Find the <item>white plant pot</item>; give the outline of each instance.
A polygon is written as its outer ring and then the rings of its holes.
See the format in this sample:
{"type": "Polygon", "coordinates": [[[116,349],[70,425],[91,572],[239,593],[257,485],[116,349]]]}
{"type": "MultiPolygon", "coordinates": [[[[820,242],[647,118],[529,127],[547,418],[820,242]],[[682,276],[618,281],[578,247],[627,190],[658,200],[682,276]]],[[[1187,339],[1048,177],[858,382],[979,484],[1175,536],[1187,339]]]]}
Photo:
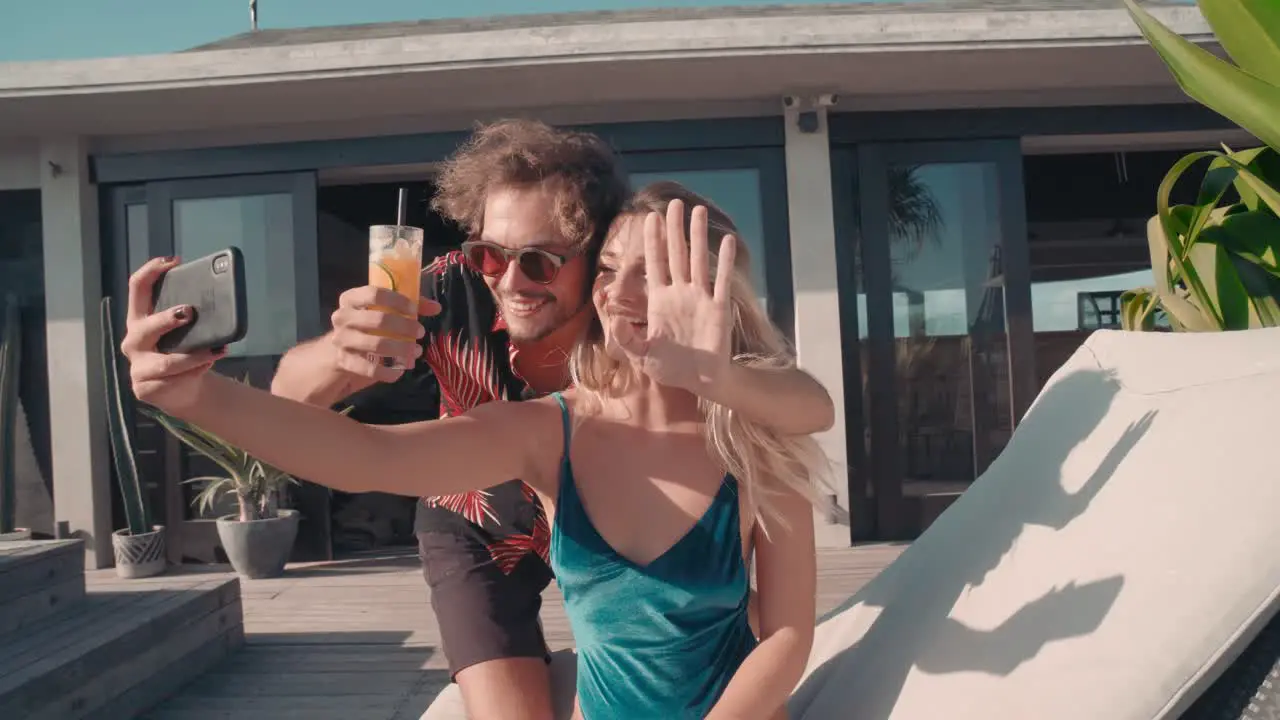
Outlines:
{"type": "Polygon", "coordinates": [[[165,526],[156,525],[151,532],[134,535],[127,529],[121,529],[113,532],[112,539],[117,575],[122,578],[131,579],[151,577],[163,573],[167,566],[167,556],[165,526]]]}

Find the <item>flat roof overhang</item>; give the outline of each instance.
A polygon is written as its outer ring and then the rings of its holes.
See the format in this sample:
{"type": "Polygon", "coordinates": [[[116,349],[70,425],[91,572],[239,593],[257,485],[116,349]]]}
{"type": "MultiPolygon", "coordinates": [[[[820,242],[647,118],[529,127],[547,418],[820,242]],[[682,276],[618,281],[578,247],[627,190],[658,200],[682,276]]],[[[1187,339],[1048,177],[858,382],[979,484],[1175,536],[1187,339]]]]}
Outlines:
{"type": "MultiPolygon", "coordinates": [[[[778,113],[780,95],[805,91],[839,93],[839,111],[975,106],[1186,102],[1169,73],[1123,9],[828,12],[821,7],[798,6],[787,14],[709,19],[660,19],[513,27],[191,51],[171,54],[90,60],[0,64],[0,136],[33,137],[63,134],[98,136],[183,132],[421,117],[423,131],[462,129],[478,118],[513,112],[551,112],[559,122],[602,122],[611,113],[647,120],[727,114],[778,113]]],[[[1195,6],[1150,8],[1152,13],[1178,33],[1198,43],[1212,42],[1208,26],[1195,6]]]]}

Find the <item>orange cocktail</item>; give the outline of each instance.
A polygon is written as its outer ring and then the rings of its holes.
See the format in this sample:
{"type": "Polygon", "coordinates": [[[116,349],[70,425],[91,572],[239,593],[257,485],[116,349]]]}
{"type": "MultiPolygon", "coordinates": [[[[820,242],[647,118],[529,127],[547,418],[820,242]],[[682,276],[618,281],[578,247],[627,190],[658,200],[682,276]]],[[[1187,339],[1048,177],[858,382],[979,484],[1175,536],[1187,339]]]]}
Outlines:
{"type": "MultiPolygon", "coordinates": [[[[422,254],[424,233],[422,228],[400,225],[377,225],[370,228],[369,285],[391,290],[407,298],[415,309],[418,305],[420,294],[420,280],[422,268],[422,254]]],[[[389,363],[388,367],[404,370],[408,368],[398,363],[389,363]]],[[[397,337],[410,342],[416,342],[416,337],[397,337]]],[[[375,306],[374,308],[386,312],[392,312],[389,308],[375,306]]]]}

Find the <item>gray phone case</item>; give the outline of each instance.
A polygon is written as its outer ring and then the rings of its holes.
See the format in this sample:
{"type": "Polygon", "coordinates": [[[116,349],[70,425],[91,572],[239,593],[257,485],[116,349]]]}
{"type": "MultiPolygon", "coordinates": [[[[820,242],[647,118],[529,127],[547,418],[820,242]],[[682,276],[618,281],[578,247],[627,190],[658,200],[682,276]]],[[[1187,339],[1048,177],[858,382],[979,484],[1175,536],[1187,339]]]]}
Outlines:
{"type": "Polygon", "coordinates": [[[242,254],[238,248],[231,247],[208,256],[184,263],[166,272],[155,285],[154,304],[156,313],[180,305],[188,305],[195,309],[193,320],[161,337],[156,347],[163,353],[188,353],[227,345],[242,339],[248,331],[242,254]]]}

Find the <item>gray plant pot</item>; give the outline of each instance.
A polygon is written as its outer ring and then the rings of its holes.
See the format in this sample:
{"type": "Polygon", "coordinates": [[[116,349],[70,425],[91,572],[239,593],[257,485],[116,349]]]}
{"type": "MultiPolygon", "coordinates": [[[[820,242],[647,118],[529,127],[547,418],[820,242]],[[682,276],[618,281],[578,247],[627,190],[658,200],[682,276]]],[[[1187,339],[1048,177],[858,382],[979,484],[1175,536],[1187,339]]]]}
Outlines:
{"type": "Polygon", "coordinates": [[[236,515],[227,515],[217,519],[217,531],[224,550],[232,566],[240,576],[250,579],[276,578],[282,574],[296,538],[300,516],[296,509],[280,509],[276,518],[241,522],[236,515]]]}
{"type": "Polygon", "coordinates": [[[151,532],[134,535],[127,528],[113,531],[112,540],[117,576],[128,579],[146,578],[163,573],[167,566],[166,535],[164,526],[156,525],[151,532]]]}

